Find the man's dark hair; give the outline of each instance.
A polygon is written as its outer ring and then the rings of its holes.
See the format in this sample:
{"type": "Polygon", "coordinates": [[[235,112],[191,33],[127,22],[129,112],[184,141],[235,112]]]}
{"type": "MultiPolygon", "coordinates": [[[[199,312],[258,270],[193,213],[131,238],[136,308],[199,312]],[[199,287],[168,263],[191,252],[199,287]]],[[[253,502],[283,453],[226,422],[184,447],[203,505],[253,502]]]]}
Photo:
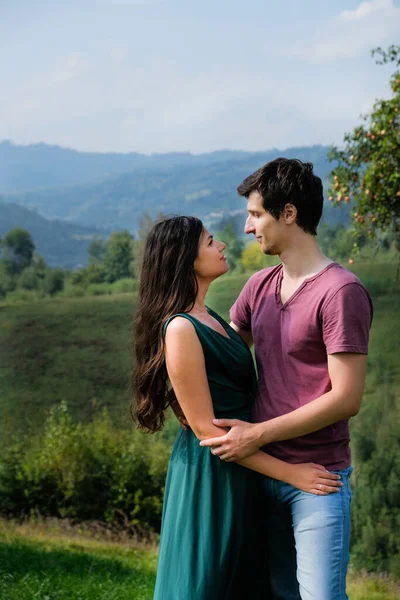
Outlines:
{"type": "Polygon", "coordinates": [[[286,204],[293,204],[297,210],[297,223],[304,231],[313,235],[317,234],[317,227],[322,214],[323,202],[323,188],[321,179],[313,173],[313,165],[296,159],[277,158],[263,166],[243,181],[237,189],[239,195],[248,198],[252,191],[258,191],[262,197],[264,209],[270,213],[278,220],[283,211],[286,204]]]}

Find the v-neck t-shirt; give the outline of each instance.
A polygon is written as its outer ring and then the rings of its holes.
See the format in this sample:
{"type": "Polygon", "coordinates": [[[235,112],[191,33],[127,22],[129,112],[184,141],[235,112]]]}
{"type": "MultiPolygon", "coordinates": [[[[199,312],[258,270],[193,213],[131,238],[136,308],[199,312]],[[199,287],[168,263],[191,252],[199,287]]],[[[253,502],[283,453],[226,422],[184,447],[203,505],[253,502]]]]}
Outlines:
{"type": "MultiPolygon", "coordinates": [[[[286,414],[314,400],[332,389],[328,369],[328,355],[339,353],[352,353],[367,354],[369,334],[372,318],[372,304],[369,294],[356,276],[333,261],[317,274],[305,280],[284,304],[281,300],[282,265],[265,269],[251,276],[230,312],[231,319],[236,326],[245,331],[252,331],[258,374],[258,392],[253,411],[253,422],[261,422],[286,414]]],[[[333,470],[347,468],[351,463],[348,420],[343,420],[312,433],[290,440],[272,443],[262,449],[274,456],[291,463],[314,462],[333,470]]]]}

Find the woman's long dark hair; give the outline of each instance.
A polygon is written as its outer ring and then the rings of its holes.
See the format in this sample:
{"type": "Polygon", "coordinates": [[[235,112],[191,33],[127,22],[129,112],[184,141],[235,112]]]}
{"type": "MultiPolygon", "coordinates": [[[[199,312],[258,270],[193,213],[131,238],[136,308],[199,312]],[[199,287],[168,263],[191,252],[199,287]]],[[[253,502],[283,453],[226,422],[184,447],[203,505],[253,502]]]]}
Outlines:
{"type": "Polygon", "coordinates": [[[203,223],[195,217],[180,216],[166,219],[154,225],[146,240],[143,256],[140,278],[139,297],[134,328],[135,363],[132,380],[133,398],[131,413],[139,428],[152,432],[162,429],[165,417],[164,411],[175,397],[172,391],[168,391],[167,373],[165,364],[163,328],[168,318],[175,314],[188,311],[193,308],[198,290],[194,269],[194,262],[198,254],[200,238],[203,230],[203,223]]]}

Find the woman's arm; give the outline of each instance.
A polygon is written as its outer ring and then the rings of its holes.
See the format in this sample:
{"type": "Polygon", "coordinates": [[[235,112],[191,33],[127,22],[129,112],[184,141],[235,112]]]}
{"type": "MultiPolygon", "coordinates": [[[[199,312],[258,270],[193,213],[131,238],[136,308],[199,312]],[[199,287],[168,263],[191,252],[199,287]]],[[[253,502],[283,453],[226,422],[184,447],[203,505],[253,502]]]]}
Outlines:
{"type": "Polygon", "coordinates": [[[222,436],[226,434],[226,429],[215,426],[212,422],[214,415],[213,407],[207,377],[203,351],[194,327],[190,321],[183,317],[177,317],[168,324],[165,337],[165,353],[167,372],[176,397],[190,427],[199,440],[204,440],[210,437],[222,436]]]}
{"type": "MultiPolygon", "coordinates": [[[[203,351],[193,325],[186,319],[182,317],[176,317],[168,326],[165,338],[165,346],[166,364],[169,378],[177,399],[191,429],[199,440],[226,435],[226,429],[218,427],[212,423],[214,416],[212,401],[207,378],[203,351]]],[[[338,480],[338,476],[330,473],[322,466],[311,464],[293,465],[270,456],[258,450],[255,454],[238,462],[243,466],[273,478],[287,482],[302,490],[319,495],[323,495],[338,490],[341,484],[338,480]]]]}
{"type": "Polygon", "coordinates": [[[333,492],[337,492],[343,484],[340,481],[340,476],[329,472],[321,465],[311,463],[291,464],[275,458],[261,451],[257,451],[252,455],[247,458],[237,461],[241,465],[262,474],[278,480],[286,482],[303,491],[317,495],[326,495],[333,492]]]}

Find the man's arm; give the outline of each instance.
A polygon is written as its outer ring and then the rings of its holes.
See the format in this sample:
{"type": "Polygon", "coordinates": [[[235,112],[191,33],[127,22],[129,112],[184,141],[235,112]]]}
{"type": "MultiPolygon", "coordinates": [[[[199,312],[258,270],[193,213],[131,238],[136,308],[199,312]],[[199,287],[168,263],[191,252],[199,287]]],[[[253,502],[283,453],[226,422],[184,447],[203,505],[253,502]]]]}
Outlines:
{"type": "Polygon", "coordinates": [[[330,391],[311,402],[289,413],[266,422],[265,434],[260,436],[263,444],[299,437],[318,430],[342,420],[357,415],[361,404],[364,390],[367,360],[367,355],[347,353],[339,353],[328,356],[328,369],[332,387],[330,391]]]}
{"type": "Polygon", "coordinates": [[[247,345],[251,348],[253,345],[253,340],[252,331],[250,330],[246,330],[240,329],[232,320],[230,323],[231,328],[232,328],[240,335],[247,345]]]}
{"type": "Polygon", "coordinates": [[[219,438],[202,441],[201,446],[209,446],[213,448],[213,453],[224,460],[237,460],[250,455],[262,446],[269,443],[299,437],[321,429],[327,426],[357,414],[361,404],[364,389],[367,359],[366,355],[349,353],[336,353],[328,356],[328,369],[332,387],[330,391],[305,405],[287,414],[262,423],[250,424],[235,420],[218,419],[213,422],[220,427],[232,427],[226,435],[219,438]]]}
{"type": "MultiPolygon", "coordinates": [[[[225,431],[211,423],[214,416],[213,405],[206,372],[205,361],[202,347],[192,324],[183,317],[176,317],[168,326],[165,337],[166,357],[166,364],[169,378],[175,392],[176,396],[191,429],[199,440],[206,439],[213,435],[224,435],[225,431]]],[[[318,495],[324,495],[337,492],[342,485],[338,476],[327,471],[323,466],[310,463],[293,465],[277,459],[262,452],[257,452],[250,457],[240,463],[245,467],[260,473],[286,482],[304,491],[318,495]]]]}

